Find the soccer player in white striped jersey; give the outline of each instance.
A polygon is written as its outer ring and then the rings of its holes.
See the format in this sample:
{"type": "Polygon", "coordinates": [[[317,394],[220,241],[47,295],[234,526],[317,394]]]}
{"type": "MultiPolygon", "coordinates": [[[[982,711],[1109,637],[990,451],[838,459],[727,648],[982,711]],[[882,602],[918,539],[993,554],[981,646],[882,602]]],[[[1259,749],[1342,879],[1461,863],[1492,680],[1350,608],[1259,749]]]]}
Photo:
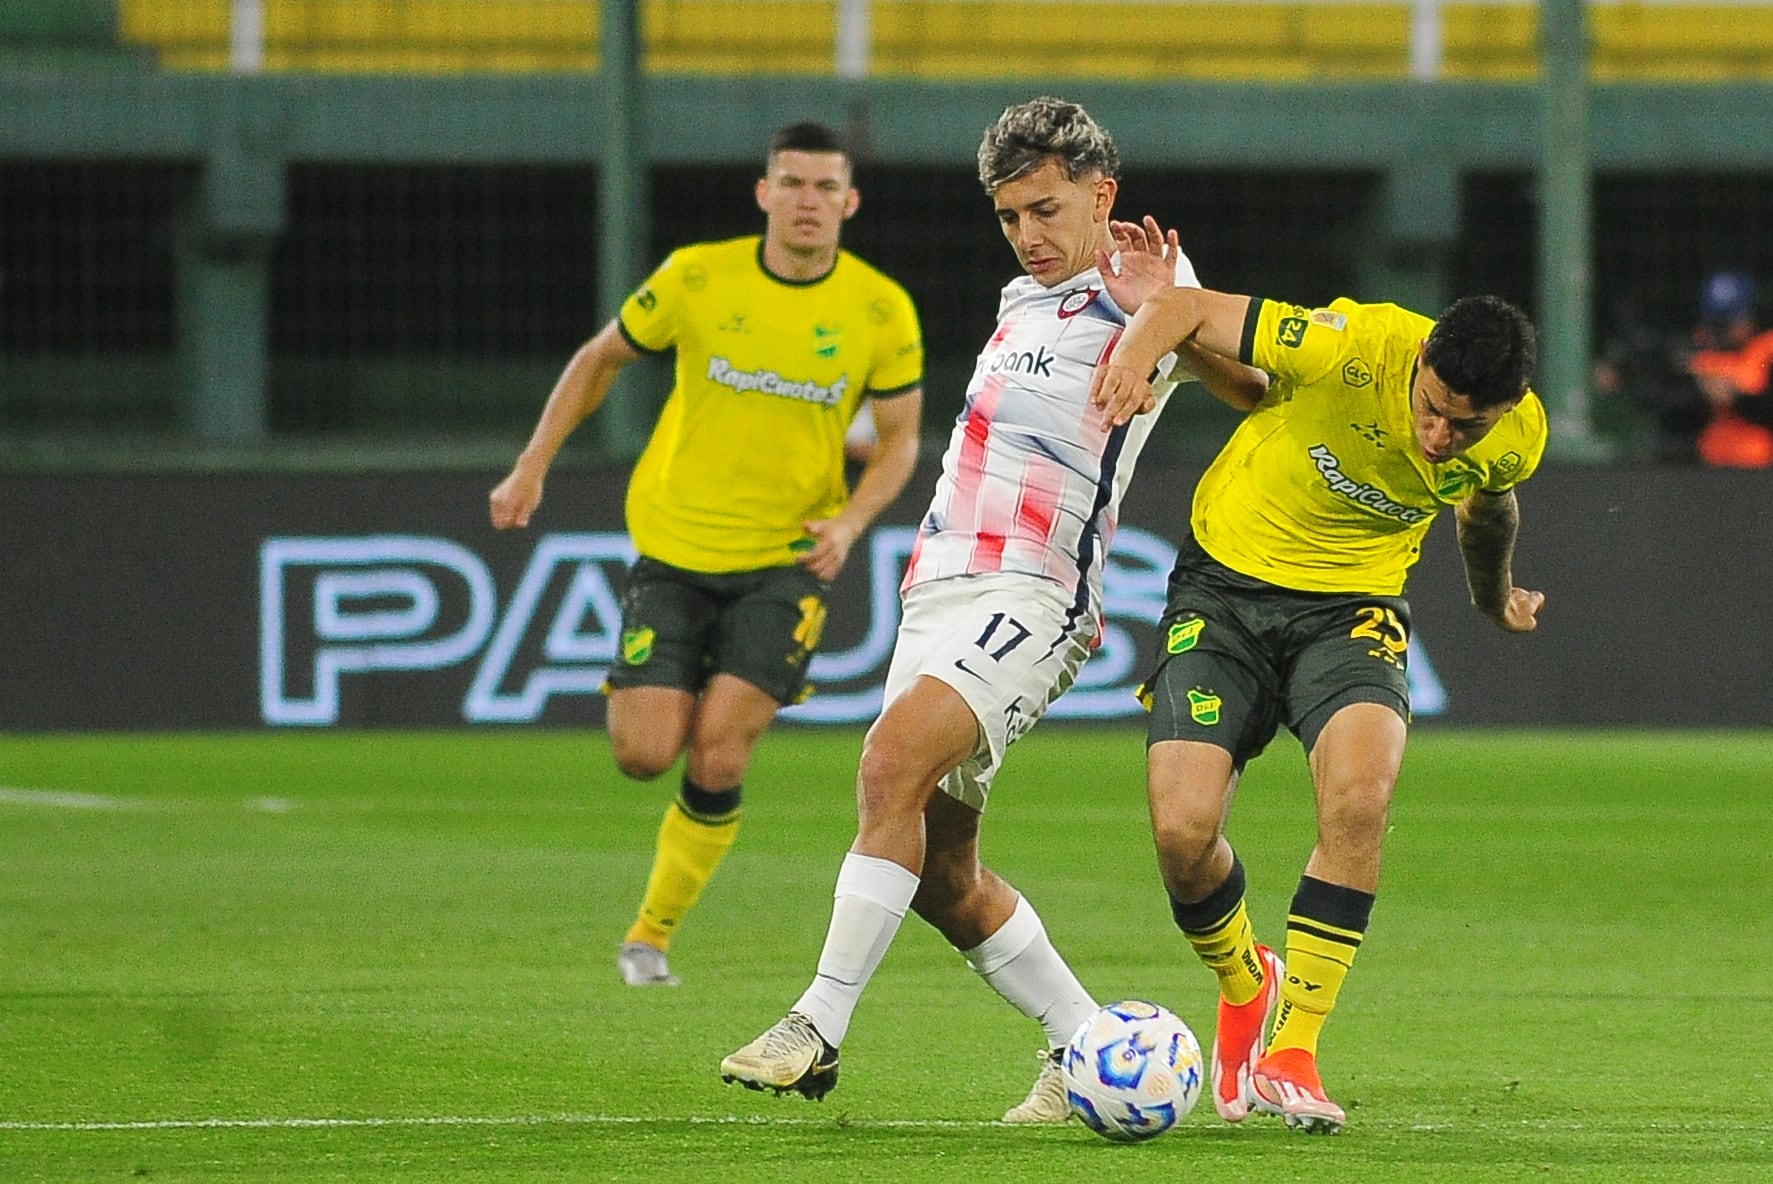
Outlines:
{"type": "Polygon", "coordinates": [[[858,777],[859,832],[839,871],[829,929],[813,981],[783,1020],[721,1062],[726,1081],[819,1099],[837,1083],[838,1054],[860,996],[910,908],[934,926],[988,984],[1045,1030],[1041,1071],[1027,1099],[1004,1115],[1006,1122],[1063,1122],[1069,1113],[1054,1054],[1097,1005],[1052,945],[1032,905],[978,859],[980,820],[1004,753],[1070,685],[1101,635],[1103,567],[1135,462],[1182,364],[1220,398],[1247,411],[1266,390],[1261,373],[1188,346],[1160,362],[1161,380],[1144,413],[1119,426],[1104,421],[1089,405],[1090,379],[1141,302],[1171,285],[1199,286],[1174,233],[1162,234],[1156,222],[1110,223],[1121,168],[1112,138],[1077,104],[1043,97],[1008,108],[986,132],[979,151],[980,179],[1026,274],[1004,288],[996,330],[980,354],[931,505],[922,521],[902,589],[903,613],[885,689],[885,709],[866,737],[858,777]],[[1118,270],[1097,267],[1119,245],[1118,270]]]}

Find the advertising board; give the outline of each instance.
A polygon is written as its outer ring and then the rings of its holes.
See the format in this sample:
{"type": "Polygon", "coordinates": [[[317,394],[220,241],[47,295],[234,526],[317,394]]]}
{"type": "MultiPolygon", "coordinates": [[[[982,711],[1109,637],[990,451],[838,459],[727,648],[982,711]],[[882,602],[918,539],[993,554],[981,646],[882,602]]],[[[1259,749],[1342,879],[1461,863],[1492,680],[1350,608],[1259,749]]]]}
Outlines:
{"type": "MultiPolygon", "coordinates": [[[[603,678],[618,649],[620,586],[632,549],[620,521],[625,474],[600,470],[559,473],[531,531],[495,533],[484,516],[492,474],[8,476],[0,479],[9,506],[0,568],[5,664],[0,680],[0,726],[8,730],[566,726],[601,725],[603,678]]],[[[1542,628],[1530,637],[1505,636],[1469,609],[1451,521],[1436,523],[1408,589],[1416,617],[1409,661],[1415,716],[1422,723],[1537,725],[1763,725],[1773,722],[1773,646],[1766,641],[1773,584],[1773,484],[1764,475],[1653,469],[1549,469],[1523,488],[1517,581],[1548,592],[1542,628]]],[[[1143,468],[1110,553],[1102,645],[1051,719],[1136,722],[1141,711],[1132,693],[1155,658],[1166,581],[1197,471],[1143,468]]],[[[876,715],[898,615],[897,593],[915,521],[935,477],[927,467],[856,549],[832,592],[825,642],[811,669],[817,693],[786,716],[800,725],[865,724],[876,715]]]]}

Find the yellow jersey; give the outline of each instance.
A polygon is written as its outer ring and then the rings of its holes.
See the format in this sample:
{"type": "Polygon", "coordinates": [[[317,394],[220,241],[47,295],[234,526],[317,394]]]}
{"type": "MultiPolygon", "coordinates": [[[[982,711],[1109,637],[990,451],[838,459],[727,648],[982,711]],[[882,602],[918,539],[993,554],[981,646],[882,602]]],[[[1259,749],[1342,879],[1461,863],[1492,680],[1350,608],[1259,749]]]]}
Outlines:
{"type": "Polygon", "coordinates": [[[1237,428],[1197,486],[1192,509],[1193,532],[1204,550],[1229,568],[1285,588],[1313,592],[1400,595],[1436,513],[1477,491],[1503,492],[1529,477],[1543,459],[1548,420],[1542,403],[1531,391],[1477,444],[1443,464],[1430,464],[1415,444],[1410,392],[1420,346],[1434,321],[1391,304],[1364,305],[1342,298],[1319,310],[1253,298],[1244,329],[1240,360],[1272,375],[1268,394],[1237,428]]]}
{"type": "Polygon", "coordinates": [[[763,267],[759,235],[679,248],[623,303],[618,324],[627,342],[645,353],[675,352],[675,384],[629,483],[625,508],[629,531],[640,554],[705,574],[752,570],[791,564],[806,521],[830,518],[847,503],[843,439],[865,396],[887,397],[914,389],[922,382],[923,350],[915,306],[900,284],[841,249],[833,269],[818,280],[796,283],[773,276],[763,267]]]}

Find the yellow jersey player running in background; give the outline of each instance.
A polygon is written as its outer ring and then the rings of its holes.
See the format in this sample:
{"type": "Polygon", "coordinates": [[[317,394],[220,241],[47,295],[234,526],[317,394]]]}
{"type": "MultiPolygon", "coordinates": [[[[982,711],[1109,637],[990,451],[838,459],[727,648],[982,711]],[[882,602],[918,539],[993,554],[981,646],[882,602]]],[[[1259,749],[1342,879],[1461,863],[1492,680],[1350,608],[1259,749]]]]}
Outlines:
{"type": "Polygon", "coordinates": [[[743,777],[756,744],[780,708],[804,696],[807,666],[823,631],[826,591],[866,527],[901,491],[916,464],[922,401],[923,348],[914,303],[896,282],[838,246],[842,225],[859,207],[849,152],[837,132],[804,122],[776,133],[754,196],[767,221],[763,235],[693,245],[674,251],[567,364],[512,472],[489,495],[496,528],[527,527],[540,502],[546,473],[569,433],[601,404],[617,372],[644,354],[675,351],[675,384],[628,485],[625,516],[638,555],[623,591],[621,649],[608,680],[608,729],[616,765],[628,777],[650,781],[687,754],[680,792],[664,813],[654,862],[636,920],[618,949],[618,969],[628,985],[676,984],[666,957],[672,938],[737,835],[743,777]],[[877,441],[852,493],[844,472],[844,436],[865,398],[872,404],[877,441]]]}
{"type": "Polygon", "coordinates": [[[1409,609],[1403,596],[1407,574],[1438,511],[1452,505],[1473,605],[1506,632],[1533,631],[1545,596],[1515,586],[1511,565],[1519,514],[1514,488],[1538,467],[1547,441],[1546,412],[1527,386],[1537,351],[1533,327],[1518,310],[1496,297],[1461,298],[1435,321],[1397,307],[1340,300],[1317,310],[1242,295],[1174,288],[1142,305],[1111,358],[1097,369],[1091,396],[1113,422],[1123,422],[1153,402],[1147,377],[1160,357],[1187,342],[1269,373],[1270,393],[1243,421],[1196,487],[1190,536],[1179,549],[1162,624],[1165,650],[1143,690],[1149,707],[1148,790],[1160,869],[1176,922],[1201,960],[1217,973],[1221,992],[1212,1069],[1214,1106],[1234,1123],[1256,1108],[1309,1132],[1334,1133],[1347,1119],[1323,1088],[1317,1064],[1318,1037],[1364,937],[1378,884],[1382,839],[1407,740],[1409,609]],[[1284,962],[1255,939],[1245,903],[1245,869],[1223,833],[1239,773],[1283,724],[1302,741],[1314,783],[1319,834],[1289,908],[1284,962]]]}

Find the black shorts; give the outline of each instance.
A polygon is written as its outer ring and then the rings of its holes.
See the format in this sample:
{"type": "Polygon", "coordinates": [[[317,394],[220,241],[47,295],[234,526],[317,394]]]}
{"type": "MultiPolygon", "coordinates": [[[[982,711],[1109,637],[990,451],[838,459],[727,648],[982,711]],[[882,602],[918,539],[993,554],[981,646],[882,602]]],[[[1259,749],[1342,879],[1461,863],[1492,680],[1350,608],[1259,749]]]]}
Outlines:
{"type": "Polygon", "coordinates": [[[807,665],[820,640],[826,616],[826,584],[799,565],[743,572],[708,574],[682,569],[642,556],[631,566],[621,599],[622,629],[618,654],[607,679],[610,690],[655,685],[698,693],[715,673],[728,673],[751,683],[784,705],[800,701],[808,692],[807,665]]]}
{"type": "Polygon", "coordinates": [[[1156,667],[1139,692],[1151,712],[1147,743],[1176,739],[1204,741],[1229,751],[1239,769],[1266,746],[1283,722],[1309,752],[1330,715],[1351,702],[1374,702],[1390,707],[1409,721],[1407,664],[1410,612],[1403,597],[1294,591],[1237,573],[1212,559],[1191,536],[1184,541],[1170,579],[1160,637],[1163,648],[1156,667]]]}

